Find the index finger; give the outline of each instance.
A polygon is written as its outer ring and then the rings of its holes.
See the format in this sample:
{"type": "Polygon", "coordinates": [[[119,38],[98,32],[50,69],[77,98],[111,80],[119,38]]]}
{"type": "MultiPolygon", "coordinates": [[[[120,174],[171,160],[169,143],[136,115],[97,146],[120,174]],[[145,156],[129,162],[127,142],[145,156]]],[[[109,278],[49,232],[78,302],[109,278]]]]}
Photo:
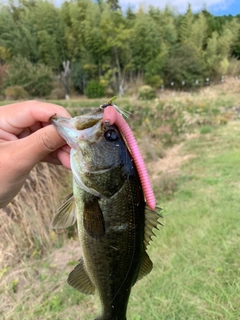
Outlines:
{"type": "Polygon", "coordinates": [[[16,135],[20,133],[23,128],[27,128],[33,126],[37,122],[42,122],[49,123],[49,119],[54,115],[70,118],[70,114],[62,107],[54,104],[36,101],[27,101],[8,105],[6,106],[0,107],[0,128],[8,132],[16,135]]]}

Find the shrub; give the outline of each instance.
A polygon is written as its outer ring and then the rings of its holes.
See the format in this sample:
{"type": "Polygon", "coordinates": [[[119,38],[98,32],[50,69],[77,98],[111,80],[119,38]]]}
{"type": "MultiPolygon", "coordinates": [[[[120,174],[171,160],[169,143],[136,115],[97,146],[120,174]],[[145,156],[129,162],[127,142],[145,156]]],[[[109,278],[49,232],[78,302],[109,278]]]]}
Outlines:
{"type": "Polygon", "coordinates": [[[112,88],[108,87],[105,89],[105,96],[109,98],[112,98],[114,96],[114,92],[112,88]]]}
{"type": "Polygon", "coordinates": [[[232,58],[229,60],[228,73],[229,75],[236,76],[240,74],[240,61],[234,58],[232,58]]]}
{"type": "Polygon", "coordinates": [[[156,98],[156,94],[154,89],[151,86],[147,85],[143,85],[145,86],[141,86],[138,91],[138,98],[144,100],[152,100],[152,99],[156,98]]]}
{"type": "Polygon", "coordinates": [[[58,89],[60,88],[56,88],[52,90],[50,95],[49,97],[50,99],[54,99],[58,100],[65,99],[65,94],[64,90],[58,89]]]}
{"type": "Polygon", "coordinates": [[[3,81],[6,76],[6,72],[7,68],[6,65],[4,65],[0,64],[0,88],[2,85],[3,81]]]}
{"type": "Polygon", "coordinates": [[[87,85],[85,91],[86,96],[91,99],[92,98],[99,98],[103,97],[105,93],[105,89],[104,88],[99,82],[92,80],[87,85]]]}
{"type": "Polygon", "coordinates": [[[28,94],[24,88],[20,86],[11,86],[7,88],[6,88],[4,92],[7,100],[17,100],[26,99],[28,96],[28,94]]]}
{"type": "Polygon", "coordinates": [[[200,129],[200,133],[203,134],[207,134],[211,132],[212,130],[213,129],[209,126],[202,126],[200,129]]]}
{"type": "Polygon", "coordinates": [[[7,69],[7,73],[4,79],[3,83],[3,87],[6,88],[12,86],[22,86],[27,91],[30,96],[34,96],[41,97],[50,94],[52,87],[52,73],[50,69],[46,66],[42,64],[33,64],[25,58],[21,57],[15,57],[10,63],[7,69]]]}
{"type": "Polygon", "coordinates": [[[154,75],[152,76],[146,76],[146,80],[147,84],[153,87],[154,88],[160,88],[162,86],[163,82],[162,78],[160,78],[162,77],[158,75],[154,75]]]}

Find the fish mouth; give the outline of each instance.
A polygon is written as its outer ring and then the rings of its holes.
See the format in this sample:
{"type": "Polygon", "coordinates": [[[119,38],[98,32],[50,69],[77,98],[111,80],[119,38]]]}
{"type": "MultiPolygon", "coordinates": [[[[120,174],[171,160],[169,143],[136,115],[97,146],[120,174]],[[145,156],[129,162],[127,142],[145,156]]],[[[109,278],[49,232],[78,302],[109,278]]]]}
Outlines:
{"type": "Polygon", "coordinates": [[[76,149],[77,147],[77,143],[79,135],[78,131],[75,127],[73,122],[73,118],[66,118],[53,116],[50,120],[50,121],[54,126],[62,137],[62,138],[66,140],[67,144],[72,148],[76,149]]]}
{"type": "Polygon", "coordinates": [[[102,113],[97,115],[88,115],[78,116],[73,118],[69,118],[59,117],[54,116],[50,118],[50,122],[54,125],[58,132],[71,148],[78,149],[78,142],[81,140],[94,141],[97,132],[102,123],[102,113]]]}

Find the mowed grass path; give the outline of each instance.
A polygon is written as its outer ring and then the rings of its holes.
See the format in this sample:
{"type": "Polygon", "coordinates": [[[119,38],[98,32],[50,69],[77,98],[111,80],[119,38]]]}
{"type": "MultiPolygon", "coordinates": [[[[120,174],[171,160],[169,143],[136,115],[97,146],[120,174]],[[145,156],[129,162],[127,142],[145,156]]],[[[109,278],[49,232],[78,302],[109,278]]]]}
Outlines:
{"type": "Polygon", "coordinates": [[[181,168],[178,190],[171,201],[164,201],[160,203],[164,210],[164,226],[158,234],[150,248],[150,255],[154,263],[154,270],[150,275],[137,284],[133,291],[129,308],[128,320],[157,319],[171,320],[184,319],[240,319],[240,122],[232,122],[225,126],[213,131],[209,134],[199,136],[186,142],[183,152],[195,154],[195,158],[191,160],[181,168]]]}

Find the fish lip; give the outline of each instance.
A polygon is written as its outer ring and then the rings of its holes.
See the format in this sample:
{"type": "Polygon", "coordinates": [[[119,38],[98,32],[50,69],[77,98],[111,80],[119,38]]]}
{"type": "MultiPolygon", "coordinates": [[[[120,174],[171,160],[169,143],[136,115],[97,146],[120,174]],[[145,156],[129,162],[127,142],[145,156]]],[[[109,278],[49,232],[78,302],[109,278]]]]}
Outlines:
{"type": "Polygon", "coordinates": [[[75,150],[79,148],[79,143],[81,140],[88,141],[94,141],[96,135],[96,131],[99,126],[100,124],[101,126],[101,120],[102,116],[100,115],[94,116],[92,117],[87,115],[83,116],[79,116],[72,118],[57,117],[54,115],[55,116],[51,117],[50,121],[54,126],[57,130],[58,132],[71,148],[75,149],[75,150]],[[98,122],[95,123],[95,124],[88,128],[84,129],[77,129],[79,124],[83,121],[86,121],[86,119],[91,119],[91,118],[98,122]]]}
{"type": "Polygon", "coordinates": [[[54,115],[54,117],[53,115],[50,119],[50,122],[56,127],[58,128],[60,126],[66,125],[68,126],[73,118],[58,117],[54,115]]]}
{"type": "Polygon", "coordinates": [[[79,136],[79,133],[77,129],[75,128],[74,123],[74,118],[70,118],[58,117],[54,116],[50,118],[50,121],[54,126],[57,130],[58,132],[71,148],[76,149],[77,147],[77,140],[79,136]]]}

